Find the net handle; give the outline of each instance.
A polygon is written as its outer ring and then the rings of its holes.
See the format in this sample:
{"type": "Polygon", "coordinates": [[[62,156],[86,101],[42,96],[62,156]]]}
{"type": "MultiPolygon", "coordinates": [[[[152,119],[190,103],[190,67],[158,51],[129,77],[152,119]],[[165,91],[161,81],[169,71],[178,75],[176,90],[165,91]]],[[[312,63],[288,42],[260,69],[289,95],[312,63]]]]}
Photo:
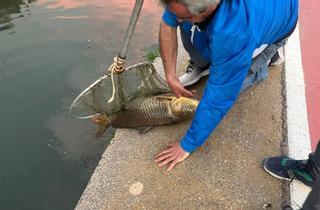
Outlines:
{"type": "Polygon", "coordinates": [[[136,0],[134,8],[132,12],[129,24],[127,28],[127,29],[124,40],[119,56],[122,60],[125,60],[130,42],[139,16],[144,0],[136,0]]]}

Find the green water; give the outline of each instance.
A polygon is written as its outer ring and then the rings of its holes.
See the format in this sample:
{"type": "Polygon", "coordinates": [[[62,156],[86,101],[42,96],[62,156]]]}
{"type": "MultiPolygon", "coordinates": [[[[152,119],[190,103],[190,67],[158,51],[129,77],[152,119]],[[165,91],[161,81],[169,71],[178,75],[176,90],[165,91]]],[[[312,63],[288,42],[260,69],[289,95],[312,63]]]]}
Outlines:
{"type": "MultiPolygon", "coordinates": [[[[1,136],[0,145],[0,210],[70,209],[74,208],[109,141],[113,134],[111,129],[98,141],[93,139],[94,127],[89,120],[78,120],[70,118],[67,112],[72,100],[86,87],[100,76],[111,63],[114,56],[118,54],[134,1],[122,0],[35,0],[28,1],[15,0],[0,0],[0,132],[1,136]]],[[[132,64],[143,60],[144,50],[157,42],[157,35],[161,12],[160,7],[154,0],[146,1],[128,54],[128,63],[132,64]]]]}

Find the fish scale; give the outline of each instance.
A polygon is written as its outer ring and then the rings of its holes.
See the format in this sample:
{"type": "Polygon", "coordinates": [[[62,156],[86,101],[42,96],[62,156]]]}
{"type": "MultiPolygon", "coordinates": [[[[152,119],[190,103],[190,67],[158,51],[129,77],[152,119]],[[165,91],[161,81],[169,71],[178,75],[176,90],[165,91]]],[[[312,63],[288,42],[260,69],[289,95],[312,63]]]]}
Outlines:
{"type": "Polygon", "coordinates": [[[191,119],[194,114],[199,103],[199,101],[183,97],[177,98],[173,96],[163,95],[154,96],[141,98],[138,98],[133,101],[129,103],[125,109],[119,112],[109,115],[103,114],[92,118],[92,121],[99,126],[96,132],[96,138],[99,138],[110,125],[115,128],[130,128],[147,127],[161,125],[166,125],[176,123],[185,120],[191,119]]]}
{"type": "Polygon", "coordinates": [[[174,123],[179,121],[178,117],[174,116],[170,108],[170,100],[157,99],[156,97],[152,97],[144,99],[138,99],[133,102],[128,106],[126,110],[120,112],[115,114],[111,118],[111,123],[114,128],[120,127],[137,127],[149,125],[158,125],[169,124],[174,123]]]}

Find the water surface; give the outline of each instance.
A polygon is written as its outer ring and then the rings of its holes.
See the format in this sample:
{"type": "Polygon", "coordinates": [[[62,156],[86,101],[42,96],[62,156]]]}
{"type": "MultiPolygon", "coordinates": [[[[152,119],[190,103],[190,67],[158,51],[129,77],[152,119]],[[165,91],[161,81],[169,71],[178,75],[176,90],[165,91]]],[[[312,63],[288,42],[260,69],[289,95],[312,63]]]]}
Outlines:
{"type": "MultiPolygon", "coordinates": [[[[81,195],[100,157],[112,136],[112,131],[108,131],[100,141],[93,140],[94,127],[89,120],[81,120],[71,119],[68,115],[68,108],[74,98],[87,86],[103,74],[119,51],[134,1],[122,0],[33,0],[26,1],[17,0],[0,0],[0,131],[1,135],[0,152],[0,209],[8,210],[15,209],[73,209],[81,195]]],[[[136,63],[143,60],[144,50],[157,42],[157,35],[161,12],[160,6],[153,0],[147,0],[145,4],[134,36],[128,54],[128,64],[136,63]]]]}

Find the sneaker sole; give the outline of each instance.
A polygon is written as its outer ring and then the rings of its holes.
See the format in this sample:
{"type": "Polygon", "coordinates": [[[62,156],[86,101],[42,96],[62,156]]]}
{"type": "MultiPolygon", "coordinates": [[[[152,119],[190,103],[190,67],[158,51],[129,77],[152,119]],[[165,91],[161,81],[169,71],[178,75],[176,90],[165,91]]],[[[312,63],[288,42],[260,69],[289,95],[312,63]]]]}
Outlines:
{"type": "Polygon", "coordinates": [[[270,171],[263,165],[264,170],[272,176],[279,179],[284,180],[290,181],[292,179],[282,177],[270,171]]]}
{"type": "Polygon", "coordinates": [[[192,80],[188,82],[183,84],[183,86],[189,86],[194,84],[199,81],[202,77],[207,76],[209,73],[209,69],[205,70],[198,75],[192,80]]]}
{"type": "MultiPolygon", "coordinates": [[[[279,176],[276,174],[270,171],[264,166],[263,165],[264,170],[272,176],[278,179],[289,181],[291,181],[291,179],[286,178],[279,176]]],[[[312,187],[310,186],[307,184],[306,184],[299,180],[295,178],[293,179],[299,182],[308,187],[312,187]]]]}

